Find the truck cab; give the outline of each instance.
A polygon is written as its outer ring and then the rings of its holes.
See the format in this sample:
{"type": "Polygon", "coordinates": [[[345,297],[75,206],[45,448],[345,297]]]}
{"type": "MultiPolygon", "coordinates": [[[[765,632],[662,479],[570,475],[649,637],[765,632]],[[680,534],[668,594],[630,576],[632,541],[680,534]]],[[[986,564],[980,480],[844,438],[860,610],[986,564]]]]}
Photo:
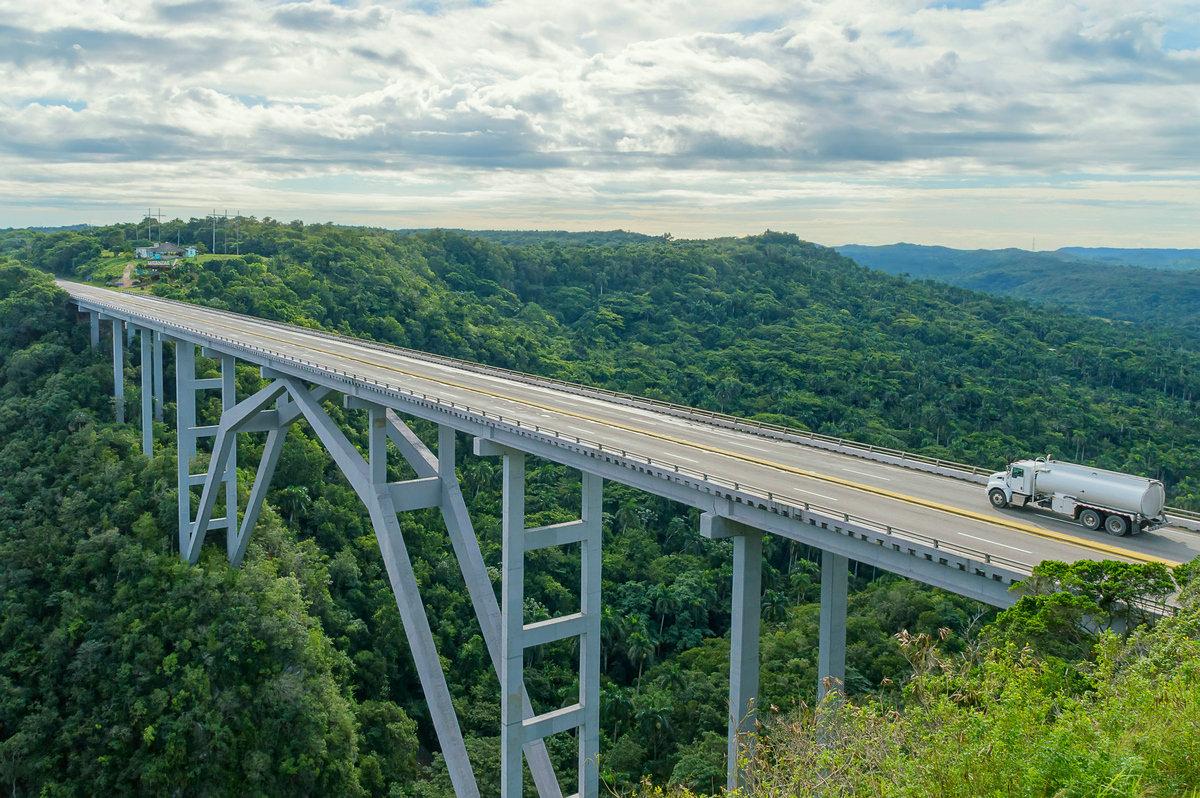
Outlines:
{"type": "Polygon", "coordinates": [[[1014,495],[1029,497],[1033,494],[1034,475],[1036,464],[1031,461],[1018,461],[1011,464],[1006,471],[996,472],[989,477],[987,488],[989,500],[994,507],[1001,509],[1013,502],[1014,495]]]}

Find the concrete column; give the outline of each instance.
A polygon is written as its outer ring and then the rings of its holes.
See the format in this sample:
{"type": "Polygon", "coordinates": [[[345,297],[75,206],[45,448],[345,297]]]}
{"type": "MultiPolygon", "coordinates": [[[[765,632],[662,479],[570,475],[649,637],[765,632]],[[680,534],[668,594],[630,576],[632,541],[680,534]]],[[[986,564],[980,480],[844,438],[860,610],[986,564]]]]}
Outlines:
{"type": "Polygon", "coordinates": [[[384,408],[377,405],[369,405],[368,410],[368,451],[369,479],[372,484],[387,484],[386,470],[387,460],[386,446],[387,436],[387,422],[384,408]]]}
{"type": "Polygon", "coordinates": [[[598,798],[599,794],[600,698],[601,638],[602,517],[603,480],[598,476],[584,472],[582,476],[582,520],[587,530],[581,544],[581,602],[580,611],[586,620],[580,643],[579,702],[583,709],[583,723],[578,732],[580,737],[578,774],[580,798],[598,798]]]}
{"type": "Polygon", "coordinates": [[[114,403],[116,423],[124,423],[124,381],[123,376],[124,354],[124,341],[122,331],[123,322],[115,318],[111,322],[112,327],[113,353],[114,403]]]}
{"type": "Polygon", "coordinates": [[[501,666],[501,798],[521,798],[523,787],[522,747],[524,742],[523,713],[523,644],[524,556],[525,515],[524,504],[525,478],[525,453],[508,451],[502,455],[502,578],[501,607],[503,628],[501,666]]]}
{"type": "Polygon", "coordinates": [[[94,311],[89,311],[90,344],[92,348],[98,348],[99,344],[100,327],[99,322],[99,314],[94,311]]]}
{"type": "MultiPolygon", "coordinates": [[[[227,552],[235,547],[239,532],[238,515],[237,466],[237,434],[230,437],[230,451],[223,475],[225,486],[227,552]]],[[[233,356],[222,354],[221,359],[222,401],[223,415],[228,412],[237,404],[236,389],[236,360],[233,356]]]]}
{"type": "Polygon", "coordinates": [[[176,384],[177,464],[178,515],[180,554],[186,558],[191,522],[191,462],[196,452],[196,438],[194,429],[196,421],[195,382],[195,345],[181,340],[175,340],[176,384]]]}
{"type": "Polygon", "coordinates": [[[142,439],[143,454],[148,457],[153,457],[153,430],[151,354],[152,349],[148,330],[143,328],[139,330],[140,353],[140,379],[142,439]]]}
{"type": "Polygon", "coordinates": [[[822,550],[817,697],[820,702],[830,691],[843,692],[845,676],[846,624],[848,596],[848,561],[846,557],[822,550]]]}
{"type": "Polygon", "coordinates": [[[163,352],[163,337],[161,332],[153,331],[153,358],[152,362],[153,378],[154,420],[163,421],[164,393],[163,352]]]}
{"type": "Polygon", "coordinates": [[[125,327],[126,342],[128,345],[132,345],[134,334],[134,328],[132,324],[126,324],[125,327]]]}
{"type": "Polygon", "coordinates": [[[756,705],[759,687],[762,554],[762,532],[743,527],[743,531],[732,538],[734,550],[733,565],[730,670],[729,720],[727,763],[727,783],[730,790],[736,789],[740,784],[738,765],[739,740],[754,732],[756,705]]]}

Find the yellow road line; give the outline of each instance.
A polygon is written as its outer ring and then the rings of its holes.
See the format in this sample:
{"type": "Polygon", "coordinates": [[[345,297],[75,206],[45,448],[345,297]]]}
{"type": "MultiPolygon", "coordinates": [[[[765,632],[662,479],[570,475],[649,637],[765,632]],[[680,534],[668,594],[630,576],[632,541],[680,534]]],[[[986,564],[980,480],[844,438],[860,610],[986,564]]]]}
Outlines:
{"type": "MultiPolygon", "coordinates": [[[[1149,563],[1160,563],[1173,567],[1180,562],[1074,536],[1064,533],[1006,519],[992,517],[973,511],[833,476],[819,473],[737,452],[733,452],[693,441],[683,440],[667,435],[573,412],[557,407],[472,386],[408,371],[404,369],[306,343],[307,347],[319,352],[410,377],[523,405],[661,440],[702,450],[722,456],[772,468],[796,475],[923,507],[937,511],[1006,528],[1111,555],[1149,563]]],[[[287,345],[296,345],[291,341],[255,331],[255,335],[287,345]]],[[[264,320],[259,324],[272,325],[264,320]]]]}

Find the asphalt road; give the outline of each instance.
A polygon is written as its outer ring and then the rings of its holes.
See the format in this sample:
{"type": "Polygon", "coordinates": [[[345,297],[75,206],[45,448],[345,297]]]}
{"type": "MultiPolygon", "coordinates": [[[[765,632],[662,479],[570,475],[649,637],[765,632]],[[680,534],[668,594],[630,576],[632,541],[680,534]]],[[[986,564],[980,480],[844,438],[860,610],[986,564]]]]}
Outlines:
{"type": "Polygon", "coordinates": [[[1168,527],[1128,538],[1114,538],[1034,510],[993,510],[980,485],[784,441],[777,441],[560,389],[515,381],[502,374],[482,373],[404,353],[358,345],[350,339],[330,339],[293,326],[170,303],[145,296],[60,281],[60,285],[74,296],[108,302],[171,324],[181,324],[406,389],[410,389],[568,435],[577,436],[723,479],[813,504],[838,513],[848,513],[1005,559],[1030,564],[1046,559],[1159,558],[1173,563],[1200,557],[1200,533],[1168,527]]]}

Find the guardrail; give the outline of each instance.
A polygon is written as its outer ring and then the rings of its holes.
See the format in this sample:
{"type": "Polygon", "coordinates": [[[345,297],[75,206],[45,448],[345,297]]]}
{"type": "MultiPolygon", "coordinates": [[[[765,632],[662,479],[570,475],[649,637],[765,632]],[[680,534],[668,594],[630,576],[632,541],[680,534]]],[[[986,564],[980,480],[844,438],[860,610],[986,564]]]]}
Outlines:
{"type": "Polygon", "coordinates": [[[475,416],[486,425],[507,426],[518,432],[532,432],[549,439],[587,447],[610,456],[617,455],[631,465],[653,466],[674,474],[687,476],[720,491],[732,490],[747,497],[791,508],[835,522],[852,523],[871,528],[891,539],[927,546],[935,550],[1009,569],[1022,574],[1029,574],[1035,564],[998,556],[982,550],[827,507],[739,481],[726,479],[700,470],[588,439],[478,408],[333,367],[175,322],[166,322],[97,299],[83,298],[86,303],[127,317],[132,320],[182,332],[203,341],[219,342],[232,349],[259,354],[299,365],[308,370],[371,386],[385,393],[391,393],[402,399],[406,396],[426,403],[475,416]]]}

